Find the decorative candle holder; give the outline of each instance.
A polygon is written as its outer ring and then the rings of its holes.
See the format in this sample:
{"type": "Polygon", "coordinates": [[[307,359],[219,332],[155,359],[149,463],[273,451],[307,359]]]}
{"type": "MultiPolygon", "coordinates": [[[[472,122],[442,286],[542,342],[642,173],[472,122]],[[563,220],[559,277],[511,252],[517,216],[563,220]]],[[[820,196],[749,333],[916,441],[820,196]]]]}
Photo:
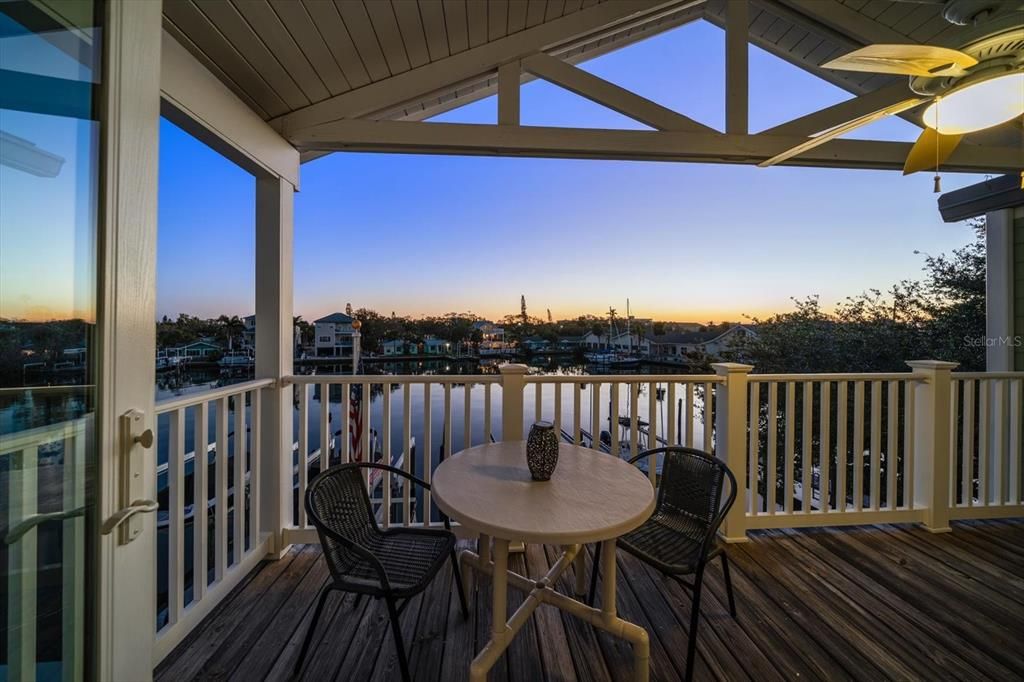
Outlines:
{"type": "Polygon", "coordinates": [[[527,462],[532,478],[537,481],[545,481],[549,480],[557,465],[558,460],[559,442],[552,423],[545,421],[539,421],[532,425],[526,444],[526,452],[527,462]]]}

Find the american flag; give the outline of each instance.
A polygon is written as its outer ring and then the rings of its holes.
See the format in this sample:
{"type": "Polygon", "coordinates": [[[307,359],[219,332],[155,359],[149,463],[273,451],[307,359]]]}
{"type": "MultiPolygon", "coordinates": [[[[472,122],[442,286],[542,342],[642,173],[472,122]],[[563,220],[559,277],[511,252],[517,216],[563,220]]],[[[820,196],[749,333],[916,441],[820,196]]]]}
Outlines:
{"type": "Polygon", "coordinates": [[[361,406],[362,396],[362,386],[358,385],[351,385],[350,402],[349,421],[351,461],[356,462],[362,461],[362,431],[363,427],[361,406]]]}

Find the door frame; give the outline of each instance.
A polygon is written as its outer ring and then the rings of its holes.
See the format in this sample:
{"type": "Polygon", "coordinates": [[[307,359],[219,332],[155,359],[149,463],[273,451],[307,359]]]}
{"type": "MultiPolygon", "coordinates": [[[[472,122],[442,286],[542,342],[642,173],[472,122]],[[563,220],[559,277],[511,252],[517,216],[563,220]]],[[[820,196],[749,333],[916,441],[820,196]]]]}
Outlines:
{"type": "MultiPolygon", "coordinates": [[[[97,509],[100,526],[124,506],[121,493],[124,453],[133,448],[142,465],[143,498],[153,500],[156,493],[156,450],[132,443],[119,431],[120,415],[134,409],[142,412],[142,422],[128,437],[154,427],[157,202],[159,137],[161,2],[134,2],[107,0],[104,5],[102,94],[100,103],[101,145],[98,246],[97,365],[97,509]]],[[[149,680],[152,675],[152,650],[154,641],[156,514],[140,514],[141,532],[128,544],[120,544],[118,532],[97,536],[95,561],[96,577],[92,674],[99,680],[149,680]]]]}

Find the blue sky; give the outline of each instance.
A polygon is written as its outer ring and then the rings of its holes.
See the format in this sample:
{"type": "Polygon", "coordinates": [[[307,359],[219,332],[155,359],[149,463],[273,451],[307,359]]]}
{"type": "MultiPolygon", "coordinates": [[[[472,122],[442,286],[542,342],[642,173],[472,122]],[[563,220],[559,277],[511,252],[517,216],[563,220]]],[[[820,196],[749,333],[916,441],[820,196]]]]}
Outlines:
{"type": "MultiPolygon", "coordinates": [[[[535,315],[549,308],[556,318],[623,308],[628,297],[637,316],[699,321],[731,319],[789,309],[791,297],[818,294],[827,305],[863,290],[921,274],[922,259],[914,249],[936,253],[962,245],[972,236],[964,226],[941,223],[929,173],[905,177],[893,172],[659,163],[367,154],[334,154],[304,165],[295,213],[295,311],[309,320],[351,305],[412,316],[470,311],[491,318],[518,311],[521,294],[535,315]]],[[[162,126],[158,314],[248,314],[254,308],[253,208],[254,180],[245,173],[165,121],[162,126]]],[[[702,20],[583,64],[582,68],[718,129],[724,124],[724,41],[722,31],[702,20]]],[[[848,98],[849,94],[751,46],[751,127],[754,132],[848,98]]],[[[640,124],[547,83],[537,80],[522,87],[522,124],[641,129],[640,124]]],[[[920,131],[902,120],[888,119],[856,132],[855,137],[912,141],[920,131]]],[[[441,115],[440,122],[492,123],[496,118],[496,100],[490,98],[441,115]]],[[[979,176],[946,175],[945,190],[977,182],[979,176]]]]}

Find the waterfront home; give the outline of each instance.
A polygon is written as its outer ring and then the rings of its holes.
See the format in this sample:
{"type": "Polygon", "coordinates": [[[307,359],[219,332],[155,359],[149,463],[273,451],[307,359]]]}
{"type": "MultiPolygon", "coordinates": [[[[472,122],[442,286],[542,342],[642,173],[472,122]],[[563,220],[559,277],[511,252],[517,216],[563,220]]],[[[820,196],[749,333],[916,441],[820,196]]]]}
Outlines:
{"type": "Polygon", "coordinates": [[[650,352],[650,342],[646,337],[636,332],[627,332],[623,331],[613,334],[588,332],[583,338],[580,345],[589,350],[610,350],[618,352],[631,352],[645,355],[650,352]]]}
{"type": "Polygon", "coordinates": [[[204,338],[181,346],[164,349],[163,352],[165,357],[189,358],[194,358],[203,359],[221,355],[224,350],[222,346],[208,338],[204,338]]]}
{"type": "Polygon", "coordinates": [[[419,345],[422,354],[431,355],[447,355],[451,351],[452,345],[449,341],[444,340],[428,334],[419,345]]]}
{"type": "Polygon", "coordinates": [[[688,332],[676,332],[650,337],[651,356],[657,357],[681,358],[691,353],[700,353],[713,358],[721,358],[723,352],[731,349],[748,337],[756,337],[756,330],[750,325],[733,325],[724,330],[719,328],[688,332]]]}
{"type": "Polygon", "coordinates": [[[486,320],[479,320],[473,323],[473,329],[481,332],[481,343],[504,343],[505,339],[505,332],[504,328],[486,320]]]}
{"type": "Polygon", "coordinates": [[[315,345],[315,356],[320,357],[351,358],[358,342],[359,332],[354,326],[355,319],[344,313],[336,312],[314,321],[315,345]]]}
{"type": "Polygon", "coordinates": [[[406,355],[410,354],[410,343],[404,339],[385,340],[381,344],[381,351],[385,356],[406,355]]]}
{"type": "MultiPolygon", "coordinates": [[[[42,264],[28,292],[54,294],[69,284],[64,306],[95,300],[87,340],[89,369],[74,386],[4,386],[0,427],[1,611],[0,680],[122,681],[292,678],[305,640],[311,642],[297,677],[307,680],[399,680],[406,659],[420,682],[440,680],[494,680],[818,680],[1017,680],[1023,678],[1024,351],[1024,202],[1020,120],[942,140],[938,117],[923,115],[941,93],[944,123],[957,110],[972,120],[1018,108],[1024,25],[1016,1],[772,0],[456,0],[448,1],[34,0],[0,3],[1,243],[42,264]],[[768,374],[746,365],[719,362],[705,375],[532,376],[524,365],[506,364],[491,376],[296,374],[291,339],[296,276],[295,203],[306,163],[335,152],[419,154],[426,173],[445,174],[424,155],[510,156],[499,189],[531,216],[550,206],[557,181],[528,192],[513,170],[521,158],[572,159],[572,170],[607,161],[792,166],[751,172],[714,196],[691,196],[649,164],[650,191],[679,195],[679,226],[719,237],[698,253],[663,248],[642,204],[615,206],[622,234],[595,253],[559,252],[592,263],[594,285],[687,272],[689,259],[713,260],[720,280],[764,257],[729,239],[729,219],[754,183],[801,184],[787,208],[827,232],[837,206],[810,192],[833,168],[892,174],[941,152],[941,175],[971,187],[939,197],[944,221],[984,216],[986,253],[984,371],[964,371],[951,362],[917,357],[889,373],[768,374]],[[159,166],[181,150],[160,148],[161,115],[250,175],[253,197],[241,208],[227,191],[215,207],[187,201],[176,207],[216,229],[218,215],[252,216],[255,380],[155,399],[159,166]],[[633,523],[552,541],[552,526],[585,527],[584,503],[600,517],[653,497],[653,484],[615,497],[606,493],[630,478],[659,483],[659,466],[607,476],[605,489],[557,478],[619,464],[636,453],[641,427],[653,437],[705,451],[734,475],[735,504],[721,508],[717,555],[694,594],[614,546],[633,523]],[[427,589],[399,603],[328,591],[331,569],[349,566],[357,589],[368,592],[373,570],[321,536],[302,503],[320,470],[373,454],[371,431],[386,459],[406,449],[405,432],[417,432],[418,476],[434,484],[416,506],[385,484],[372,502],[379,519],[389,537],[414,530],[416,551],[384,557],[398,588],[440,570],[427,589]],[[723,115],[704,123],[612,82],[580,64],[694,22],[711,22],[722,49],[692,59],[673,49],[651,50],[682,102],[719,97],[723,115]],[[487,474],[519,485],[518,495],[482,499],[492,523],[462,512],[452,522],[463,569],[479,573],[509,563],[509,540],[537,537],[512,554],[513,573],[466,577],[466,617],[449,560],[422,562],[421,545],[452,546],[435,508],[447,499],[442,468],[473,461],[464,451],[492,441],[516,460],[487,474]],[[520,89],[536,78],[637,121],[622,129],[582,127],[573,105],[544,113],[560,125],[521,125],[520,89]],[[569,469],[564,457],[548,483],[528,483],[521,443],[536,420],[550,420],[573,441],[564,448],[595,466],[569,469]],[[891,114],[922,130],[923,146],[848,131],[891,114]],[[828,63],[867,46],[877,48],[873,62],[917,77],[838,70],[828,63]],[[496,95],[493,123],[437,122],[440,113],[496,95]],[[531,502],[557,486],[575,506],[563,515],[531,502]],[[1006,96],[1006,110],[972,98],[978,87],[1006,96]],[[632,647],[594,630],[611,627],[634,636],[632,647]],[[594,600],[574,599],[599,572],[594,600]],[[510,530],[501,515],[524,517],[530,521],[510,530]],[[592,540],[605,542],[599,565],[592,540]]],[[[378,197],[338,197],[336,219],[346,243],[330,259],[344,268],[348,244],[371,256],[381,281],[409,262],[389,233],[359,229],[356,210],[387,211],[378,197]]],[[[517,237],[511,223],[485,248],[466,250],[451,229],[432,229],[429,237],[452,243],[451,269],[526,274],[544,265],[530,257],[514,263],[500,242],[517,237]]],[[[470,201],[441,209],[395,181],[392,197],[421,204],[425,215],[471,210],[483,225],[500,222],[500,204],[470,201]]],[[[857,268],[854,230],[835,242],[834,267],[857,268]]],[[[907,202],[929,203],[932,182],[906,184],[907,202]]],[[[912,229],[901,205],[889,205],[892,232],[912,229]]],[[[922,230],[922,250],[952,243],[922,230]]],[[[858,182],[848,184],[854,202],[871,202],[858,182]]],[[[338,184],[306,184],[303,192],[337,191],[338,184]]],[[[798,255],[771,268],[801,269],[798,255]]],[[[893,255],[883,239],[869,248],[893,255]]]]}

